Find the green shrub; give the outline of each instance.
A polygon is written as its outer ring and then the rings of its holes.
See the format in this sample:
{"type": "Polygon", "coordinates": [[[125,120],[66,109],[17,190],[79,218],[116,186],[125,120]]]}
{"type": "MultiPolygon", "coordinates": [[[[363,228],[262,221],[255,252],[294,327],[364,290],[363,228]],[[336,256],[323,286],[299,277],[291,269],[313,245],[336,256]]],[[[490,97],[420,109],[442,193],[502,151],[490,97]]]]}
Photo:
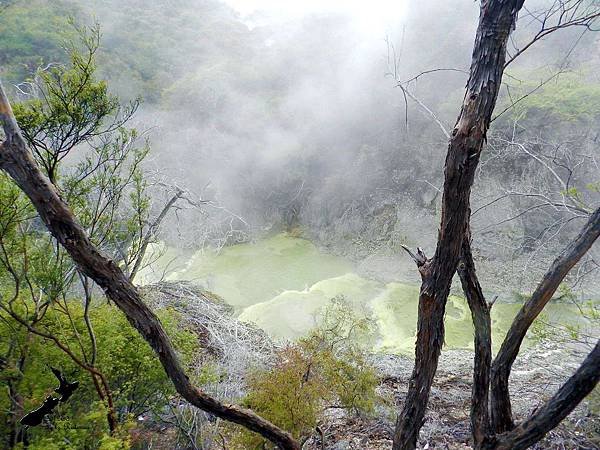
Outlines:
{"type": "MultiPolygon", "coordinates": [[[[277,353],[275,365],[271,369],[255,371],[248,378],[248,392],[242,404],[291,433],[298,440],[306,439],[312,433],[324,411],[329,408],[342,408],[353,414],[366,415],[373,413],[377,400],[375,390],[379,379],[364,357],[364,352],[359,343],[371,330],[370,322],[366,319],[359,318],[350,306],[341,298],[337,298],[323,311],[321,324],[311,335],[295,344],[291,344],[283,348],[277,353]]],[[[247,449],[271,448],[271,444],[258,435],[244,430],[235,430],[232,441],[234,448],[247,449]]]]}
{"type": "MultiPolygon", "coordinates": [[[[80,385],[68,402],[59,406],[46,423],[28,430],[29,448],[37,450],[46,449],[129,449],[129,430],[134,426],[137,415],[151,411],[162,411],[169,400],[176,392],[151,348],[129,324],[123,314],[113,306],[103,302],[93,307],[90,315],[98,344],[98,357],[97,366],[105,375],[112,391],[119,422],[119,429],[111,436],[108,428],[106,405],[99,400],[90,375],[76,366],[68,356],[42,338],[29,334],[8,317],[0,314],[0,355],[9,355],[0,367],[0,383],[5,386],[10,382],[14,389],[23,399],[24,410],[28,411],[39,406],[43,400],[56,386],[57,382],[48,366],[59,367],[70,380],[77,379],[80,385]],[[15,348],[26,348],[27,353],[11,351],[11,345],[15,348]],[[24,358],[25,364],[19,369],[20,358],[24,358]]],[[[197,335],[180,326],[181,321],[178,313],[163,309],[158,315],[185,363],[190,363],[198,346],[197,335]]],[[[48,312],[39,326],[56,336],[77,353],[79,342],[69,318],[53,309],[48,312]]],[[[7,388],[0,391],[0,448],[5,448],[10,428],[11,399],[7,388]]],[[[80,302],[69,301],[70,314],[81,338],[85,333],[80,302]]]]}

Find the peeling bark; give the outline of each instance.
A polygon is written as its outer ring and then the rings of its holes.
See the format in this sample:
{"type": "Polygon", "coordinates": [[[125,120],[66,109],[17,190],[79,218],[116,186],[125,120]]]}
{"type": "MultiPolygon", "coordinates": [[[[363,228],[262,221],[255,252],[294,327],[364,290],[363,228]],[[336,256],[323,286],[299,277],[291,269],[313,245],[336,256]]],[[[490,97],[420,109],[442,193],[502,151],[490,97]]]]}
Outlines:
{"type": "Polygon", "coordinates": [[[66,203],[61,199],[56,189],[40,170],[25,143],[15,119],[9,102],[0,84],[0,120],[4,126],[5,140],[0,147],[0,167],[8,173],[29,198],[49,231],[67,251],[83,273],[95,281],[124,314],[133,327],[139,332],[155,351],[167,375],[171,380],[180,395],[195,406],[225,420],[239,424],[250,430],[258,433],[283,449],[299,450],[300,446],[291,435],[253,412],[235,405],[224,404],[194,386],[190,381],[180,363],[176,353],[158,318],[143,302],[136,288],[118,266],[99,252],[76,219],[66,203]]]}
{"type": "Polygon", "coordinates": [[[422,426],[431,388],[444,338],[444,312],[452,280],[457,268],[463,240],[469,219],[469,197],[481,151],[483,147],[500,86],[506,57],[506,46],[509,35],[515,26],[518,12],[523,4],[523,0],[484,0],[481,4],[479,24],[475,40],[469,79],[461,111],[451,135],[445,165],[445,177],[442,201],[442,216],[435,256],[421,268],[422,282],[419,300],[415,365],[403,409],[397,420],[393,446],[394,450],[415,450],[419,431],[422,426]]]}
{"type": "Polygon", "coordinates": [[[489,399],[489,389],[490,371],[492,359],[491,313],[491,307],[486,301],[476,274],[475,267],[470,246],[470,237],[468,233],[463,243],[461,258],[458,268],[458,272],[464,293],[471,311],[475,334],[474,341],[474,367],[470,414],[471,426],[475,450],[480,449],[489,439],[491,432],[488,403],[489,399]]]}

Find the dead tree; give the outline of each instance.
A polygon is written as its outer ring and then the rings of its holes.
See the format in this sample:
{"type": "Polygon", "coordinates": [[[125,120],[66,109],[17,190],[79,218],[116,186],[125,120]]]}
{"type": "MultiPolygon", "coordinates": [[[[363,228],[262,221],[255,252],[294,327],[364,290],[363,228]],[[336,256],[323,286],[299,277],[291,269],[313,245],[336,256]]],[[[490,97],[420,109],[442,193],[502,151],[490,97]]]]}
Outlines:
{"type": "MultiPolygon", "coordinates": [[[[494,431],[499,433],[512,430],[514,426],[511,409],[508,384],[511,367],[517,356],[522,342],[528,329],[552,297],[565,277],[575,264],[583,257],[600,235],[600,207],[590,217],[587,223],[576,238],[555,260],[539,284],[531,297],[523,306],[514,320],[491,367],[491,401],[492,423],[494,431]]],[[[600,360],[598,344],[591,354],[591,358],[596,353],[596,383],[600,375],[600,368],[598,364],[600,360]]],[[[579,387],[592,390],[595,383],[579,387]]]]}
{"type": "Polygon", "coordinates": [[[179,394],[193,405],[225,420],[239,424],[261,435],[283,449],[298,450],[300,446],[291,435],[253,412],[235,405],[225,404],[210,396],[193,385],[186,374],[169,339],[156,315],[143,302],[136,288],[129,279],[115,263],[107,258],[94,246],[66,203],[62,200],[54,186],[40,170],[32,156],[17,124],[8,99],[0,84],[0,120],[3,126],[5,139],[0,146],[0,168],[8,173],[29,198],[49,231],[66,250],[82,272],[96,282],[110,299],[122,310],[133,327],[139,332],[155,351],[167,375],[171,380],[179,394]]]}
{"type": "MultiPolygon", "coordinates": [[[[514,426],[508,393],[508,377],[526,331],[551,297],[568,272],[589,249],[600,233],[600,209],[592,214],[587,224],[575,240],[556,260],[529,301],[525,304],[515,320],[496,359],[492,365],[490,305],[486,301],[476,275],[470,245],[470,191],[491,119],[506,62],[507,42],[525,0],[483,0],[466,91],[461,111],[451,135],[446,159],[441,222],[436,250],[432,259],[426,259],[421,251],[418,258],[413,255],[422,278],[419,305],[415,365],[406,400],[397,421],[393,446],[394,450],[414,450],[423,420],[444,337],[444,313],[452,278],[457,269],[475,323],[475,364],[471,411],[471,425],[476,449],[524,449],[538,441],[561,421],[596,385],[600,376],[600,344],[596,346],[578,370],[543,407],[520,425],[514,426]]],[[[591,13],[595,19],[598,13],[591,13]]]]}
{"type": "Polygon", "coordinates": [[[525,449],[542,438],[550,430],[555,427],[592,391],[600,379],[600,340],[575,373],[558,391],[552,398],[522,423],[514,425],[508,388],[511,367],[517,356],[526,332],[551,298],[564,278],[575,264],[583,257],[600,235],[600,208],[591,215],[579,234],[554,261],[532,296],[523,306],[515,318],[498,354],[492,364],[490,303],[486,302],[476,274],[470,247],[470,235],[465,236],[458,271],[463,289],[472,313],[475,331],[475,354],[471,409],[471,425],[475,449],[496,450],[525,449]]]}
{"type": "Polygon", "coordinates": [[[422,425],[430,391],[444,339],[444,312],[452,280],[458,265],[463,239],[466,233],[470,212],[470,192],[500,86],[505,64],[507,43],[510,33],[515,27],[518,13],[525,0],[482,0],[478,30],[476,34],[469,79],[461,111],[451,135],[445,166],[445,177],[442,201],[442,214],[437,246],[434,256],[420,265],[419,269],[422,279],[419,301],[415,365],[404,407],[398,418],[394,435],[394,450],[415,450],[418,433],[422,425]]]}

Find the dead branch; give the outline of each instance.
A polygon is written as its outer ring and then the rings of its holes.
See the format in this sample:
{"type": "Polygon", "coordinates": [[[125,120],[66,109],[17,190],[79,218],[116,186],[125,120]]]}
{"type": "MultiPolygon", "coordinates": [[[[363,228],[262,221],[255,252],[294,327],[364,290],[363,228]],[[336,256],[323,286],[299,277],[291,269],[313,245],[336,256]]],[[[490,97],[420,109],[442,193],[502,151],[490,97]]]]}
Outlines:
{"type": "Polygon", "coordinates": [[[560,0],[553,3],[551,7],[540,12],[527,12],[535,21],[539,23],[539,29],[532,38],[512,55],[508,59],[505,63],[505,68],[513,62],[528,49],[536,43],[556,31],[572,27],[582,27],[586,30],[592,30],[593,26],[600,17],[600,8],[593,3],[585,0],[560,0]]]}
{"type": "Polygon", "coordinates": [[[558,391],[551,399],[538,409],[526,420],[512,430],[497,436],[497,442],[484,448],[492,450],[522,450],[526,449],[539,440],[549,431],[555,427],[593,390],[600,380],[600,340],[575,373],[558,391]]]}
{"type": "Polygon", "coordinates": [[[591,247],[600,235],[600,207],[592,215],[577,237],[562,253],[553,263],[541,281],[531,297],[523,306],[515,318],[511,327],[492,366],[491,384],[492,388],[492,420],[495,431],[500,433],[513,429],[513,422],[508,385],[511,367],[519,352],[521,344],[527,331],[535,319],[541,312],[556,291],[560,284],[571,269],[591,247]]]}
{"type": "Polygon", "coordinates": [[[56,239],[67,251],[83,273],[95,281],[124,313],[128,319],[155,351],[165,370],[180,395],[194,405],[224,419],[244,426],[250,430],[260,434],[283,449],[298,450],[300,445],[286,432],[249,410],[233,405],[224,404],[215,399],[193,385],[181,366],[177,354],[156,315],[144,304],[136,288],[118,266],[98,251],[48,178],[43,175],[29,151],[14,117],[10,104],[0,84],[0,119],[3,124],[5,139],[0,148],[0,167],[10,175],[29,198],[47,227],[56,239]]]}

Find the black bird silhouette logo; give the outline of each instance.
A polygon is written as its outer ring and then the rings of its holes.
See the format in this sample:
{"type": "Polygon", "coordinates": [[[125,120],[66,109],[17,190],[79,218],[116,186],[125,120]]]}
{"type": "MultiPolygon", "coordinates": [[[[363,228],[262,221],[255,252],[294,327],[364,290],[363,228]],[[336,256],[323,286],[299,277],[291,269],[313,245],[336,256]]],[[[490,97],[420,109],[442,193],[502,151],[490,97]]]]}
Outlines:
{"type": "Polygon", "coordinates": [[[59,382],[59,386],[53,390],[61,397],[57,398],[52,395],[47,396],[42,405],[38,408],[29,412],[19,420],[21,424],[27,426],[36,426],[41,424],[45,416],[51,413],[58,404],[66,402],[73,394],[79,385],[79,381],[68,382],[63,375],[61,371],[53,367],[49,367],[59,382]]]}
{"type": "Polygon", "coordinates": [[[78,387],[80,381],[69,382],[65,379],[62,373],[57,369],[53,367],[49,367],[58,380],[60,385],[54,391],[61,396],[60,398],[60,402],[63,403],[67,401],[78,387]]]}
{"type": "Polygon", "coordinates": [[[36,426],[42,423],[44,417],[52,412],[54,408],[58,405],[59,399],[52,396],[48,396],[40,407],[30,412],[21,418],[20,423],[24,425],[31,426],[36,426]]]}

